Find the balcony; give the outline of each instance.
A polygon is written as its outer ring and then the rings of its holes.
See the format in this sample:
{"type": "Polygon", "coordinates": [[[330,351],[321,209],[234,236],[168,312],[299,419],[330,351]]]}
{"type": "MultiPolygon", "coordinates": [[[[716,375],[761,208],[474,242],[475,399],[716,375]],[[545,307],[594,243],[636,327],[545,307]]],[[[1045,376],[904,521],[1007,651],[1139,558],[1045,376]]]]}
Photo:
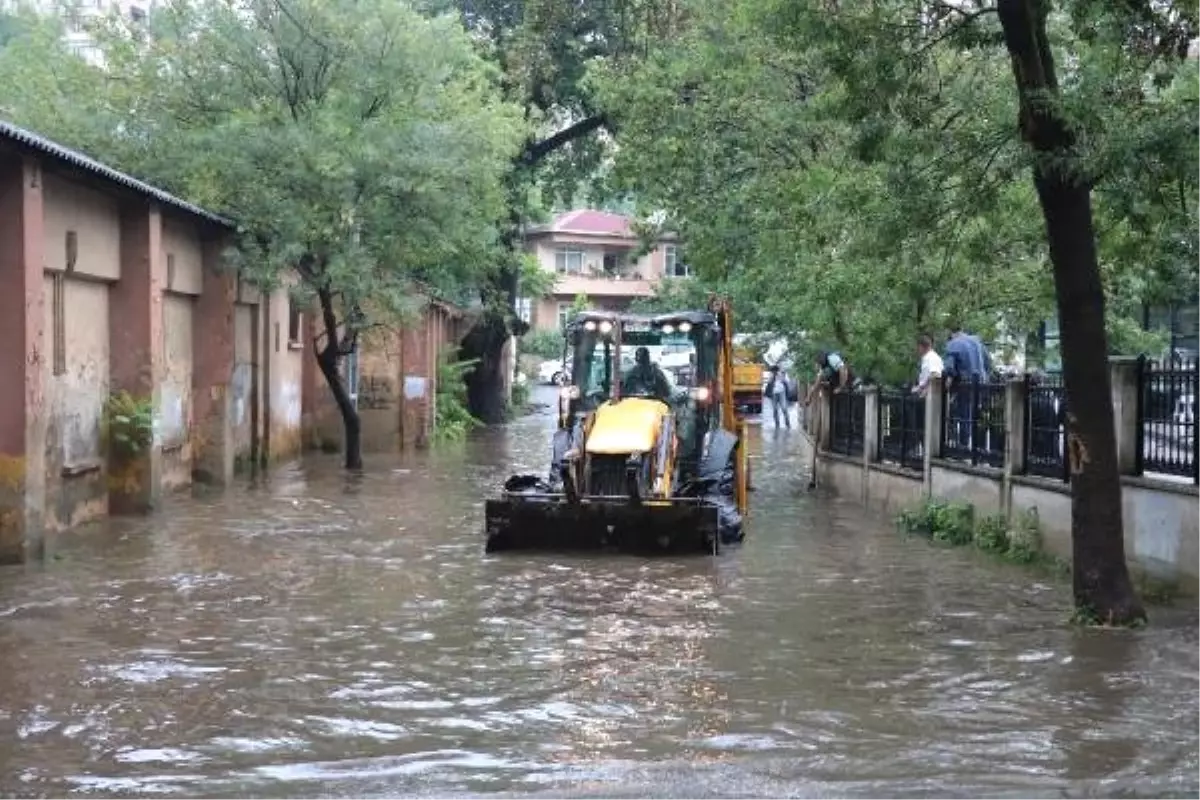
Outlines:
{"type": "Polygon", "coordinates": [[[644,278],[625,277],[618,275],[601,274],[558,274],[552,294],[573,296],[584,294],[590,297],[648,297],[653,295],[655,282],[644,278]]]}

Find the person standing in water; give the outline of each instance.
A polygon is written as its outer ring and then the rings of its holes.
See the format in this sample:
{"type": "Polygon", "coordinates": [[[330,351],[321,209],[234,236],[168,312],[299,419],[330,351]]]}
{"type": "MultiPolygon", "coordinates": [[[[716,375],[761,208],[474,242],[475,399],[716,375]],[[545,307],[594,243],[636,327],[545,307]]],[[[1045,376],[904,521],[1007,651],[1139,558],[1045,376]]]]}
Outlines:
{"type": "Polygon", "coordinates": [[[766,387],[765,392],[771,403],[775,428],[780,428],[780,414],[782,414],[786,428],[791,430],[788,391],[788,380],[785,372],[781,371],[778,365],[771,365],[769,369],[770,377],[766,387]]]}

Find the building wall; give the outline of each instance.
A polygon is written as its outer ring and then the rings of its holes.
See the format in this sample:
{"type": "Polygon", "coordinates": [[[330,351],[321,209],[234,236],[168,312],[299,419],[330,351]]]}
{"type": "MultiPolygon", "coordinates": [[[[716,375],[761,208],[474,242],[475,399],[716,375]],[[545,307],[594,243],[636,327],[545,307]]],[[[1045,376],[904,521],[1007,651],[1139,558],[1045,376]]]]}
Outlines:
{"type": "MultiPolygon", "coordinates": [[[[418,318],[398,331],[376,332],[361,341],[358,359],[358,385],[354,387],[361,422],[364,452],[394,452],[398,449],[427,446],[432,434],[436,409],[438,363],[441,358],[456,359],[460,343],[469,326],[469,321],[457,310],[438,303],[428,303],[418,318]]],[[[305,440],[311,448],[340,451],[344,446],[344,432],[340,414],[313,355],[305,355],[305,440]]],[[[513,349],[510,342],[504,353],[510,381],[513,349]]]]}
{"type": "Polygon", "coordinates": [[[100,193],[47,172],[43,177],[44,352],[43,369],[45,429],[45,525],[53,531],[92,519],[107,513],[107,471],[101,443],[101,418],[110,383],[110,359],[109,285],[121,276],[120,210],[100,193]]]}
{"type": "Polygon", "coordinates": [[[271,293],[269,300],[269,317],[263,349],[269,354],[269,460],[277,460],[295,457],[302,451],[302,391],[305,350],[302,340],[291,340],[289,328],[291,306],[289,277],[282,286],[271,293]]]}

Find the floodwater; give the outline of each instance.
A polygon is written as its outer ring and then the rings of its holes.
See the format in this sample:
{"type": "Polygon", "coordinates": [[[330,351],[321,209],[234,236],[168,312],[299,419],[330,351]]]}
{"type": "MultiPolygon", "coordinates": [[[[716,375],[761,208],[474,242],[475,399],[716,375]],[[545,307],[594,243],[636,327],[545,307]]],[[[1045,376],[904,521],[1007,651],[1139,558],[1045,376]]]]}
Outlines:
{"type": "Polygon", "coordinates": [[[763,428],[752,442],[757,490],[748,544],[719,556],[668,559],[482,553],[482,500],[511,470],[543,470],[553,419],[537,414],[430,456],[373,460],[362,478],[344,476],[333,457],[318,457],[276,472],[265,485],[202,499],[177,498],[154,520],[119,521],[60,538],[46,566],[0,570],[0,796],[432,796],[489,794],[616,797],[783,796],[1195,796],[1198,791],[1197,624],[1195,608],[1155,609],[1153,626],[1140,632],[1087,632],[1066,626],[1070,587],[1059,581],[963,550],[942,550],[903,537],[849,503],[807,493],[793,433],[763,428]]]}

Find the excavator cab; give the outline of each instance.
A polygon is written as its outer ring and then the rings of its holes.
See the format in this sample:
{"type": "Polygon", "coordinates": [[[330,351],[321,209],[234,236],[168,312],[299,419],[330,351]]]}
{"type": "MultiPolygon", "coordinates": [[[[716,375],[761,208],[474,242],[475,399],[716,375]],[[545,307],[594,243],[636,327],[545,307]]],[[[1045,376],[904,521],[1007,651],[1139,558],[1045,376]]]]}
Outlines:
{"type": "Polygon", "coordinates": [[[554,435],[549,471],[545,476],[515,475],[506,482],[503,496],[486,504],[488,551],[528,548],[576,549],[612,547],[629,550],[718,552],[720,545],[742,540],[746,507],[746,465],[741,424],[733,413],[732,372],[728,307],[716,301],[709,309],[648,316],[607,312],[582,312],[566,326],[571,382],[560,391],[558,429],[554,435]]]}

